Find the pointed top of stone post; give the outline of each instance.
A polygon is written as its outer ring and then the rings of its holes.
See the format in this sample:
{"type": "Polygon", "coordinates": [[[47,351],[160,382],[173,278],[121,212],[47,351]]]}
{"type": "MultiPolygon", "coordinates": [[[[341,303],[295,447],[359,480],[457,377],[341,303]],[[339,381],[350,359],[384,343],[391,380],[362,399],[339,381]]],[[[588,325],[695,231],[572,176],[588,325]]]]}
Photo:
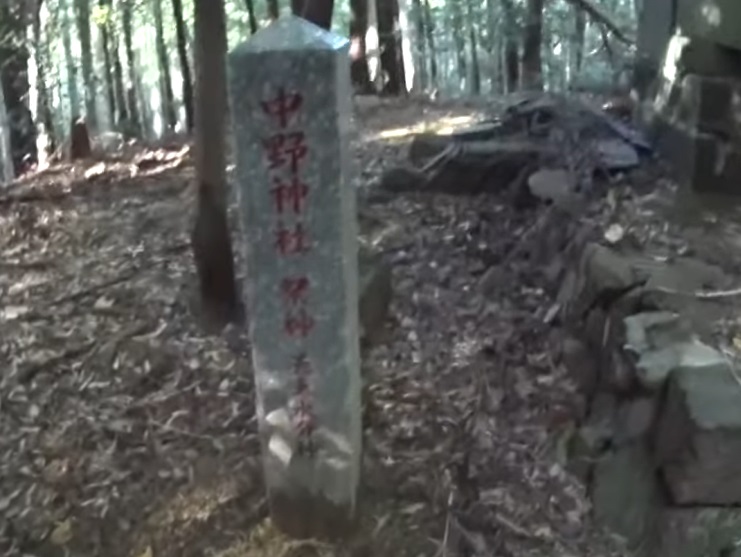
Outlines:
{"type": "Polygon", "coordinates": [[[233,51],[233,55],[270,51],[319,50],[338,50],[348,45],[349,41],[344,37],[328,31],[298,16],[291,15],[282,17],[274,21],[267,27],[260,30],[248,40],[236,47],[233,51]]]}

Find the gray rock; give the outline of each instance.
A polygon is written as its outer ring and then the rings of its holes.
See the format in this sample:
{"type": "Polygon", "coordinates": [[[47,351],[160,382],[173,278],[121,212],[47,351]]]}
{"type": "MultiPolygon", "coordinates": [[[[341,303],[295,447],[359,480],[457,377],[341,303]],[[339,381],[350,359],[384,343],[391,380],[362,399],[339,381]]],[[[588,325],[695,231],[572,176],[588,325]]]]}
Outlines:
{"type": "Polygon", "coordinates": [[[597,385],[599,374],[598,362],[591,351],[589,346],[584,342],[573,337],[568,337],[563,340],[562,349],[562,360],[564,365],[582,393],[590,397],[597,385]]]}
{"type": "Polygon", "coordinates": [[[586,245],[583,255],[583,262],[591,292],[595,296],[606,291],[622,291],[636,282],[629,259],[608,248],[594,243],[586,245]]]}
{"type": "MultiPolygon", "coordinates": [[[[593,489],[593,499],[595,518],[599,524],[625,539],[629,549],[635,551],[654,546],[659,527],[661,500],[653,467],[647,451],[642,444],[635,444],[617,450],[606,455],[597,465],[595,469],[593,489]]],[[[646,556],[651,553],[642,551],[646,556]]]]}
{"type": "Polygon", "coordinates": [[[672,344],[689,341],[691,337],[691,331],[687,323],[681,319],[679,314],[663,311],[646,312],[630,316],[624,319],[625,335],[625,347],[638,354],[652,350],[664,348],[672,344]]]}
{"type": "Polygon", "coordinates": [[[702,508],[692,509],[675,509],[665,509],[661,527],[661,548],[657,557],[722,557],[726,555],[732,557],[738,554],[738,548],[734,552],[733,547],[741,541],[741,510],[735,509],[702,508]]]}
{"type": "Polygon", "coordinates": [[[616,446],[623,446],[646,438],[653,429],[657,411],[657,400],[653,397],[643,397],[623,402],[620,406],[617,413],[614,442],[616,446]]]}
{"type": "Polygon", "coordinates": [[[672,373],[682,370],[694,370],[698,372],[708,372],[714,370],[728,371],[728,363],[724,356],[713,348],[696,339],[688,342],[673,344],[656,350],[648,351],[640,355],[636,367],[638,378],[644,388],[651,390],[656,390],[661,388],[672,373]]]}
{"type": "Polygon", "coordinates": [[[573,206],[576,202],[576,197],[575,189],[576,181],[574,177],[568,170],[562,169],[543,169],[532,174],[528,179],[528,186],[531,193],[536,197],[545,201],[552,201],[556,206],[567,208],[573,206]]]}
{"type": "Polygon", "coordinates": [[[663,409],[659,420],[656,453],[656,462],[661,468],[673,500],[680,504],[721,505],[741,504],[741,387],[729,362],[721,360],[720,354],[711,362],[697,362],[697,366],[686,366],[673,372],[663,409]]]}
{"type": "Polygon", "coordinates": [[[603,139],[596,141],[595,149],[603,165],[610,170],[623,170],[635,167],[639,164],[639,158],[635,148],[625,141],[617,138],[611,138],[609,139],[603,139]]]}

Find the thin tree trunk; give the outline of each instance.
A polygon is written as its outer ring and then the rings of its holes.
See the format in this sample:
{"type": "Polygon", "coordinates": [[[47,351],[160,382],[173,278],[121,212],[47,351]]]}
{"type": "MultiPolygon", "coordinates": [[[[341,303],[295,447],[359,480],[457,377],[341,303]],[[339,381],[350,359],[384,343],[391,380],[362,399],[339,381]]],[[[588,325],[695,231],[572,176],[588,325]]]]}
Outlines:
{"type": "MultiPolygon", "coordinates": [[[[250,30],[251,34],[256,34],[258,27],[253,0],[245,0],[246,10],[247,8],[250,30]]],[[[181,13],[182,13],[182,8],[180,9],[181,13]]]]}
{"type": "Polygon", "coordinates": [[[214,330],[241,318],[234,269],[234,260],[228,224],[226,190],[226,160],[225,149],[227,93],[226,86],[226,19],[222,0],[195,0],[195,21],[196,37],[195,44],[196,90],[195,104],[196,132],[196,174],[198,181],[198,207],[195,226],[192,235],[192,244],[200,285],[202,305],[207,322],[214,330]]]}
{"type": "Polygon", "coordinates": [[[129,83],[129,87],[126,91],[130,118],[128,133],[137,137],[141,135],[142,131],[141,117],[138,105],[137,86],[138,81],[133,46],[132,13],[132,4],[133,0],[122,0],[122,28],[127,64],[127,75],[129,83]]]}
{"type": "Polygon", "coordinates": [[[496,57],[496,41],[497,21],[494,0],[486,0],[485,9],[486,7],[486,40],[484,43],[484,47],[488,55],[488,59],[484,67],[488,69],[486,77],[489,82],[491,91],[495,91],[495,84],[497,79],[498,67],[498,60],[496,57]]]}
{"type": "Polygon", "coordinates": [[[278,19],[279,15],[279,5],[278,0],[267,0],[268,17],[272,20],[278,19]]]}
{"type": "Polygon", "coordinates": [[[416,31],[415,41],[417,48],[418,55],[417,72],[419,87],[423,91],[428,88],[427,59],[426,33],[423,8],[421,0],[413,0],[413,15],[415,23],[416,31]]]}
{"type": "Polygon", "coordinates": [[[51,154],[56,148],[56,139],[48,87],[47,86],[47,72],[49,68],[50,60],[48,48],[48,33],[42,33],[41,24],[41,10],[44,0],[37,0],[33,23],[33,32],[35,47],[35,54],[37,69],[37,101],[36,112],[42,132],[46,135],[47,140],[46,149],[46,155],[51,154]]]}
{"type": "Polygon", "coordinates": [[[351,17],[349,27],[349,33],[351,40],[351,76],[353,85],[356,91],[360,93],[371,93],[373,89],[370,77],[366,47],[366,35],[368,27],[368,4],[367,0],[350,0],[351,17]]]}
{"type": "Polygon", "coordinates": [[[28,75],[28,67],[27,32],[32,5],[24,0],[17,2],[6,2],[0,5],[0,42],[0,63],[3,94],[10,130],[10,138],[15,176],[19,175],[37,162],[36,130],[31,112],[27,104],[29,86],[28,75]]]}
{"type": "Polygon", "coordinates": [[[65,58],[67,74],[67,91],[71,114],[73,118],[79,116],[80,104],[79,93],[77,85],[77,73],[76,60],[72,52],[72,27],[70,13],[70,7],[67,0],[60,0],[59,7],[61,13],[62,27],[62,40],[65,58]]]}
{"type": "Polygon", "coordinates": [[[469,38],[471,51],[471,79],[470,92],[475,95],[481,94],[481,75],[478,56],[478,48],[476,30],[474,23],[474,18],[472,2],[471,0],[466,0],[469,38]]]}
{"type": "Polygon", "coordinates": [[[162,109],[165,127],[168,131],[174,131],[177,124],[177,115],[175,109],[175,102],[170,71],[168,54],[164,36],[164,29],[162,7],[161,0],[154,0],[152,5],[154,14],[156,39],[156,45],[157,57],[160,74],[160,87],[162,102],[162,109]]]}
{"type": "Polygon", "coordinates": [[[123,69],[119,53],[119,46],[120,42],[111,20],[111,38],[114,48],[111,54],[113,67],[114,89],[117,108],[117,120],[116,124],[119,129],[124,128],[128,128],[129,124],[129,113],[127,107],[127,101],[123,78],[123,69]]]}
{"type": "Polygon", "coordinates": [[[366,56],[368,60],[368,67],[373,90],[379,93],[383,88],[384,82],[380,56],[381,52],[381,45],[379,37],[378,10],[377,0],[367,0],[367,11],[368,23],[365,38],[366,56]]]}
{"type": "MultiPolygon", "coordinates": [[[[100,25],[100,29],[104,60],[104,66],[106,90],[110,119],[111,122],[115,122],[116,107],[115,100],[115,89],[113,83],[113,77],[112,64],[110,52],[110,44],[109,21],[107,17],[100,25]]],[[[99,0],[99,5],[106,13],[110,14],[111,4],[110,0],[99,0]]]]}
{"type": "Polygon", "coordinates": [[[505,41],[504,49],[506,80],[506,91],[510,93],[518,89],[520,76],[519,65],[519,51],[518,47],[519,29],[515,15],[513,0],[501,0],[502,10],[503,8],[505,41]]]}
{"type": "Polygon", "coordinates": [[[400,42],[396,31],[399,27],[398,23],[399,11],[398,0],[378,0],[378,24],[379,40],[381,48],[381,68],[386,74],[387,80],[382,90],[385,94],[398,95],[406,91],[404,84],[404,68],[400,42]]]}
{"type": "Polygon", "coordinates": [[[429,0],[424,0],[424,16],[426,37],[429,50],[431,84],[435,87],[438,85],[438,81],[437,54],[435,46],[434,33],[434,25],[429,0]]]}
{"type": "Polygon", "coordinates": [[[90,11],[89,0],[75,0],[75,6],[77,30],[81,48],[81,62],[85,95],[85,102],[86,122],[91,130],[97,130],[98,126],[96,102],[97,98],[93,63],[93,54],[90,25],[90,11]]]}
{"type": "MultiPolygon", "coordinates": [[[[186,28],[183,15],[182,0],[172,0],[173,11],[176,23],[178,52],[181,68],[183,83],[183,99],[186,115],[186,126],[188,133],[192,133],[194,126],[193,97],[193,87],[187,48],[186,28]]],[[[252,26],[254,22],[254,9],[250,13],[250,25],[252,26]]],[[[255,33],[257,28],[253,28],[251,32],[255,33]]],[[[248,1],[251,6],[251,0],[248,1]]]]}
{"type": "Polygon", "coordinates": [[[542,90],[543,85],[541,51],[542,43],[542,24],[544,0],[527,0],[527,22],[524,30],[522,63],[523,71],[523,85],[525,89],[542,90]]]}
{"type": "Polygon", "coordinates": [[[460,81],[468,81],[468,72],[466,55],[465,50],[465,35],[463,17],[460,4],[461,0],[448,0],[448,6],[450,14],[451,29],[453,36],[453,43],[455,46],[455,51],[459,81],[460,88],[460,81]]]}
{"type": "Polygon", "coordinates": [[[416,58],[413,53],[414,35],[414,26],[411,6],[413,0],[397,0],[399,9],[398,14],[398,24],[396,28],[398,36],[398,44],[400,51],[400,58],[402,65],[402,92],[406,94],[419,87],[416,64],[416,58]]]}
{"type": "Polygon", "coordinates": [[[575,61],[574,74],[580,74],[582,65],[585,40],[586,22],[586,14],[581,9],[575,8],[575,35],[574,39],[575,57],[575,61]]]}

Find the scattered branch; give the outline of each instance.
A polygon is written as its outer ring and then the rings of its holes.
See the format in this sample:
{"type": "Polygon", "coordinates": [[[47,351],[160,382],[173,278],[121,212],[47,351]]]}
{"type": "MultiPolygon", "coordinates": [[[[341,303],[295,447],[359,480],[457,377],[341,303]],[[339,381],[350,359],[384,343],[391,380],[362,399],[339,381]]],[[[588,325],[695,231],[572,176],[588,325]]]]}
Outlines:
{"type": "Polygon", "coordinates": [[[602,11],[602,9],[596,6],[589,0],[566,0],[574,6],[584,11],[593,19],[598,23],[603,25],[609,29],[619,40],[628,45],[634,45],[634,40],[627,36],[614,21],[611,17],[602,11]]]}

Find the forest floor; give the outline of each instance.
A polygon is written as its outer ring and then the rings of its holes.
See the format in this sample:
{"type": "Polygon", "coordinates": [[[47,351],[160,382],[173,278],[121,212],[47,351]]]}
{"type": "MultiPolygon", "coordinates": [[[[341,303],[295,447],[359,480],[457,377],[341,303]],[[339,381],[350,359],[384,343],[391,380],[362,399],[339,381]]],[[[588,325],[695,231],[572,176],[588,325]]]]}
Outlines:
{"type": "Polygon", "coordinates": [[[367,194],[383,169],[404,159],[409,136],[401,127],[465,125],[478,116],[477,106],[379,101],[359,107],[359,134],[354,149],[360,171],[361,210],[379,224],[378,245],[393,268],[394,295],[388,336],[367,354],[363,367],[369,370],[361,529],[355,539],[343,547],[288,543],[269,526],[261,476],[248,339],[238,330],[211,337],[200,330],[191,310],[196,278],[188,241],[194,207],[192,162],[187,146],[127,154],[116,160],[56,166],[21,180],[0,195],[0,553],[121,557],[346,555],[359,556],[622,556],[617,540],[592,526],[586,488],[567,473],[558,435],[580,402],[562,367],[553,361],[543,316],[552,304],[541,271],[521,261],[495,294],[483,294],[477,286],[492,254],[506,254],[535,220],[540,209],[516,212],[497,194],[474,197],[411,193],[382,197],[367,194]]]}

